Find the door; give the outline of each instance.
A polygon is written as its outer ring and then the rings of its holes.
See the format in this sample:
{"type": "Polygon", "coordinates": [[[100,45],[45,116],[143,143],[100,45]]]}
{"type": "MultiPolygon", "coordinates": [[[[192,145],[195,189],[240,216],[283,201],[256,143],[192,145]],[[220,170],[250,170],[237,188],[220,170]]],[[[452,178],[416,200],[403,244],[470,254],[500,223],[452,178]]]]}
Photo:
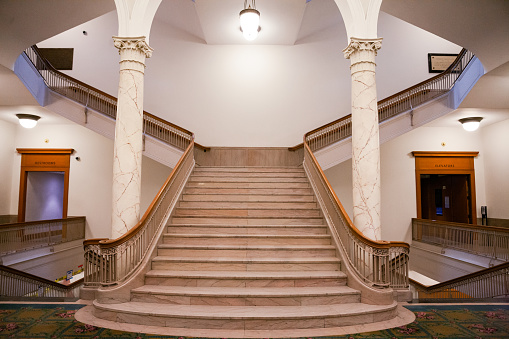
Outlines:
{"type": "Polygon", "coordinates": [[[422,218],[427,219],[451,222],[466,223],[472,223],[471,207],[471,202],[470,175],[464,174],[421,174],[420,177],[422,218]]]}

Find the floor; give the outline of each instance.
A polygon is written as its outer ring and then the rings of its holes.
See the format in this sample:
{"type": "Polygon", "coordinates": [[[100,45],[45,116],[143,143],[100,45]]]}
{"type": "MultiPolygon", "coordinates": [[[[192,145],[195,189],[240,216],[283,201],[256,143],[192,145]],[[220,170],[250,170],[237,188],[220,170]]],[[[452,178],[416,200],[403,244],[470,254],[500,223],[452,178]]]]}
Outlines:
{"type": "MultiPolygon", "coordinates": [[[[509,338],[509,304],[406,304],[405,307],[413,312],[416,318],[414,322],[408,325],[382,330],[352,334],[346,333],[339,335],[318,337],[314,335],[310,338],[336,339],[365,338],[472,338],[509,338]]],[[[75,303],[0,303],[0,338],[162,338],[185,339],[171,332],[167,336],[138,333],[103,328],[87,325],[74,319],[74,312],[87,305],[75,303]]],[[[202,338],[212,337],[204,335],[202,338]]]]}

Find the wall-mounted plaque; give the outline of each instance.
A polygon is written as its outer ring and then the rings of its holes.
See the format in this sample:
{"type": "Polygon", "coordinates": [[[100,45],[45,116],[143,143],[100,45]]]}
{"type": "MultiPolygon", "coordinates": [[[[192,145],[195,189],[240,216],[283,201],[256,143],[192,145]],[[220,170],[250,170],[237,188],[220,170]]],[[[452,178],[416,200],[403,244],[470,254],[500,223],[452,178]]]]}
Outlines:
{"type": "Polygon", "coordinates": [[[458,55],[459,54],[446,54],[432,53],[428,53],[428,65],[429,73],[440,73],[444,71],[454,62],[458,55]]]}

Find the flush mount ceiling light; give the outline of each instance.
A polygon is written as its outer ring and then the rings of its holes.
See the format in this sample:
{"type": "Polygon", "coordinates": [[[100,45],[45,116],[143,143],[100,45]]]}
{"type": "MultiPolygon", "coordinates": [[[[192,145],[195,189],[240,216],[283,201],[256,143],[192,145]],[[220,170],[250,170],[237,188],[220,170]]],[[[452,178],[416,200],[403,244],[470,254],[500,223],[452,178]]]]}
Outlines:
{"type": "Polygon", "coordinates": [[[30,114],[16,114],[16,115],[18,118],[21,125],[22,126],[25,128],[32,128],[36,126],[37,122],[40,118],[39,116],[30,114]]]}
{"type": "Polygon", "coordinates": [[[244,0],[244,9],[239,13],[241,30],[244,36],[244,38],[250,41],[254,40],[257,36],[260,29],[259,23],[260,15],[259,11],[256,9],[255,0],[244,0]]]}
{"type": "Polygon", "coordinates": [[[463,128],[467,131],[473,131],[477,130],[480,124],[480,121],[484,118],[480,117],[469,117],[467,118],[459,119],[459,122],[462,124],[463,128]]]}

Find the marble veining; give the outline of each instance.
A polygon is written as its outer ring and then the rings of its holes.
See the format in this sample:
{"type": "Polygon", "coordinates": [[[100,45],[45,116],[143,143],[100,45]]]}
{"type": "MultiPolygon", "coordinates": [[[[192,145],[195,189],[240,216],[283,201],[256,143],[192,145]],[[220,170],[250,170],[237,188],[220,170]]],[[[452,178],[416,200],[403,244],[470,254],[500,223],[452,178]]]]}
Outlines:
{"type": "Polygon", "coordinates": [[[345,57],[351,59],[352,93],[352,154],[353,208],[353,221],[356,227],[366,236],[374,240],[381,240],[381,228],[380,205],[381,200],[380,185],[380,157],[378,116],[375,71],[375,58],[377,51],[381,46],[381,39],[366,40],[352,38],[350,44],[344,51],[345,57]]]}
{"type": "Polygon", "coordinates": [[[119,49],[120,61],[119,85],[115,133],[113,173],[112,202],[112,238],[117,238],[124,234],[138,223],[140,216],[141,168],[143,145],[142,139],[143,123],[143,94],[145,58],[151,56],[152,50],[146,43],[144,37],[136,38],[122,38],[114,37],[114,45],[119,49]]]}

